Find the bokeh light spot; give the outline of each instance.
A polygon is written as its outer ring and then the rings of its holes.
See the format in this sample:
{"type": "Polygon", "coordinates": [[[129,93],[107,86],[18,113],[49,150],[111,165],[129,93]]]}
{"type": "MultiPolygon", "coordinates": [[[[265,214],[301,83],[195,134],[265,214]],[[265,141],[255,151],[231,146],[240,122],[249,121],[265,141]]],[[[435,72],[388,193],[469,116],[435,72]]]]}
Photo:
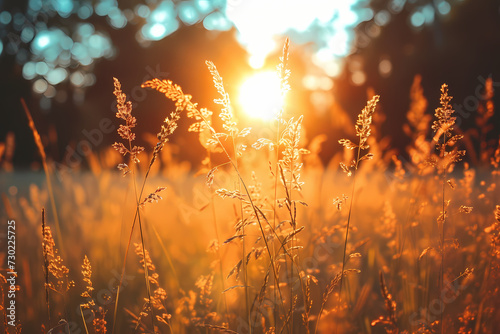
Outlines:
{"type": "Polygon", "coordinates": [[[91,16],[93,12],[93,8],[88,4],[83,4],[78,10],[77,14],[79,18],[83,20],[87,19],[91,16]]]}
{"type": "MultiPolygon", "coordinates": [[[[368,21],[372,19],[374,17],[374,13],[372,9],[370,8],[361,8],[360,10],[359,8],[357,12],[358,16],[358,21],[368,21]]],[[[385,10],[382,10],[382,12],[385,12],[385,10]]]]}
{"type": "Polygon", "coordinates": [[[425,16],[420,12],[416,12],[412,14],[411,19],[411,24],[415,27],[420,27],[424,24],[425,20],[425,16]]]}
{"type": "Polygon", "coordinates": [[[213,7],[212,6],[211,2],[207,0],[195,0],[195,5],[197,10],[202,13],[205,14],[211,11],[213,7]]]}
{"type": "Polygon", "coordinates": [[[392,70],[392,63],[387,59],[383,59],[379,64],[379,72],[382,77],[387,77],[391,74],[392,70]]]}
{"type": "Polygon", "coordinates": [[[88,74],[85,74],[83,82],[84,86],[91,86],[95,84],[96,80],[96,79],[95,75],[91,73],[86,73],[88,74]]]}
{"type": "Polygon", "coordinates": [[[32,27],[26,27],[22,30],[21,35],[21,40],[25,43],[26,43],[30,42],[33,38],[35,33],[32,27]]]}
{"type": "Polygon", "coordinates": [[[187,2],[182,2],[178,7],[179,18],[185,23],[185,24],[190,25],[194,24],[199,21],[200,18],[198,13],[193,5],[187,2]]]}
{"type": "Polygon", "coordinates": [[[73,2],[70,0],[58,0],[52,2],[56,10],[61,17],[65,18],[69,17],[73,9],[73,2]]]}
{"type": "Polygon", "coordinates": [[[148,24],[144,25],[141,31],[143,36],[147,40],[160,40],[177,30],[179,26],[178,20],[173,19],[168,21],[167,23],[160,23],[148,24]]]}
{"type": "Polygon", "coordinates": [[[89,23],[84,23],[86,24],[81,24],[78,29],[78,33],[83,37],[87,37],[92,35],[94,33],[95,29],[93,25],[89,23]]]}
{"type": "Polygon", "coordinates": [[[37,49],[42,50],[48,46],[50,42],[50,38],[48,34],[48,32],[43,32],[38,35],[37,36],[34,44],[37,49]]]}
{"type": "Polygon", "coordinates": [[[34,11],[39,11],[42,7],[42,0],[30,0],[29,3],[29,7],[34,11]]]}
{"type": "Polygon", "coordinates": [[[6,25],[10,23],[12,19],[12,17],[10,13],[6,11],[4,11],[0,13],[0,23],[6,25]]]}
{"type": "Polygon", "coordinates": [[[445,15],[449,14],[451,9],[451,8],[450,4],[446,1],[441,1],[443,2],[439,3],[438,7],[437,7],[440,14],[445,15]]]}
{"type": "Polygon", "coordinates": [[[319,79],[319,89],[327,91],[331,90],[333,87],[333,81],[331,78],[324,76],[320,78],[319,79]]]}
{"type": "Polygon", "coordinates": [[[171,1],[167,0],[166,1],[162,1],[155,9],[151,14],[150,18],[152,22],[164,22],[171,19],[174,19],[175,15],[175,9],[174,5],[171,1]]]}
{"type": "Polygon", "coordinates": [[[54,86],[50,85],[48,85],[48,86],[45,92],[44,91],[44,96],[48,98],[52,98],[55,97],[57,92],[54,86]]]}
{"type": "Polygon", "coordinates": [[[353,73],[352,72],[351,79],[353,83],[353,84],[359,86],[364,84],[366,80],[366,76],[364,72],[360,71],[357,71],[353,73]]]}
{"type": "Polygon", "coordinates": [[[29,80],[33,79],[36,75],[35,64],[34,62],[26,62],[23,66],[22,73],[24,78],[28,80],[29,80]]]}
{"type": "Polygon", "coordinates": [[[389,10],[394,14],[400,13],[402,11],[407,0],[392,0],[389,5],[389,10]]]}
{"type": "Polygon", "coordinates": [[[121,11],[116,7],[109,12],[108,16],[110,20],[111,25],[115,28],[117,29],[121,29],[125,27],[127,23],[127,19],[123,13],[122,11],[121,11]]]}
{"type": "Polygon", "coordinates": [[[46,77],[47,80],[50,84],[55,85],[63,81],[67,78],[67,73],[65,69],[61,68],[56,68],[49,71],[46,77]]]}
{"type": "Polygon", "coordinates": [[[435,11],[433,5],[426,5],[422,10],[422,14],[424,15],[426,24],[429,24],[433,23],[435,14],[435,11]]]}
{"type": "Polygon", "coordinates": [[[333,58],[331,52],[329,48],[322,48],[313,55],[312,60],[315,65],[323,69],[328,76],[332,77],[336,77],[340,72],[341,68],[339,64],[337,59],[333,58]]]}
{"type": "Polygon", "coordinates": [[[204,27],[208,30],[214,30],[225,31],[229,30],[232,26],[232,23],[229,21],[227,19],[222,13],[218,12],[214,12],[209,15],[204,19],[203,23],[204,27]]]}
{"type": "Polygon", "coordinates": [[[81,43],[77,42],[75,44],[74,42],[72,49],[71,47],[71,52],[76,59],[79,60],[85,58],[87,55],[87,50],[81,43]]]}
{"type": "Polygon", "coordinates": [[[86,55],[86,56],[80,59],[80,63],[85,66],[92,64],[93,60],[89,55],[86,55]]]}
{"type": "Polygon", "coordinates": [[[166,34],[166,30],[165,26],[159,23],[155,23],[150,29],[149,31],[151,36],[154,38],[152,39],[159,39],[163,38],[166,34]]]}
{"type": "Polygon", "coordinates": [[[112,8],[116,7],[115,6],[112,0],[110,1],[106,0],[102,0],[96,7],[95,5],[95,10],[96,14],[100,16],[104,16],[108,15],[108,14],[112,8]]]}
{"type": "Polygon", "coordinates": [[[375,23],[379,26],[384,26],[388,24],[390,20],[391,16],[389,12],[386,10],[381,10],[375,15],[374,19],[375,23]]]}
{"type": "Polygon", "coordinates": [[[147,18],[150,13],[150,10],[148,6],[144,5],[138,5],[137,7],[136,5],[135,11],[137,15],[143,18],[147,18]]]}
{"type": "Polygon", "coordinates": [[[44,62],[38,62],[35,67],[37,75],[45,75],[47,74],[49,69],[48,65],[44,62]]]}
{"type": "Polygon", "coordinates": [[[101,58],[107,46],[107,41],[101,36],[97,34],[93,34],[95,35],[90,36],[88,40],[89,50],[90,55],[94,58],[101,58]]]}
{"type": "Polygon", "coordinates": [[[60,46],[65,50],[71,50],[71,49],[73,45],[73,41],[70,37],[66,36],[60,40],[60,46]]]}
{"type": "Polygon", "coordinates": [[[79,71],[75,71],[77,72],[72,73],[70,77],[70,80],[73,85],[77,87],[78,87],[82,86],[84,81],[84,77],[82,73],[79,71]]]}
{"type": "Polygon", "coordinates": [[[33,89],[35,93],[42,94],[45,92],[48,86],[47,82],[43,79],[37,79],[33,84],[33,89]]]}
{"type": "Polygon", "coordinates": [[[331,78],[324,76],[320,77],[313,75],[308,75],[303,78],[302,83],[304,87],[305,88],[312,91],[321,90],[327,91],[332,89],[333,87],[333,81],[331,78]]]}

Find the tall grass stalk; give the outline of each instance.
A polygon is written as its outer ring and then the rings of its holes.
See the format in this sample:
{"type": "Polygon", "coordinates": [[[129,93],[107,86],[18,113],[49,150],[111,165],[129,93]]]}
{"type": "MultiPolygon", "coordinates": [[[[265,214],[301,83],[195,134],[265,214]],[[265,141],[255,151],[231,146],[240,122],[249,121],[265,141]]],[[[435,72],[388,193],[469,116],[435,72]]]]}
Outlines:
{"type": "Polygon", "coordinates": [[[47,309],[47,313],[49,322],[50,322],[50,310],[49,289],[49,271],[48,267],[49,263],[46,252],[43,240],[44,240],[45,236],[45,208],[42,208],[41,214],[42,222],[42,251],[44,263],[44,274],[45,282],[44,286],[45,294],[45,300],[47,309]]]}
{"type": "MultiPolygon", "coordinates": [[[[136,119],[131,115],[132,107],[131,102],[126,100],[126,95],[122,92],[120,82],[114,77],[114,93],[117,99],[117,107],[118,111],[116,116],[125,120],[125,125],[121,125],[118,131],[119,135],[128,143],[128,149],[121,143],[116,143],[112,146],[125,156],[128,153],[130,157],[129,165],[123,164],[120,169],[125,169],[132,175],[132,179],[134,190],[136,206],[135,216],[125,254],[124,263],[122,270],[122,275],[117,290],[117,298],[115,304],[115,308],[113,326],[113,333],[114,333],[117,310],[119,298],[119,293],[125,271],[126,262],[136,220],[138,220],[139,224],[140,237],[143,250],[144,263],[146,263],[144,240],[140,212],[140,199],[142,195],[147,176],[149,173],[149,168],[139,194],[137,187],[134,164],[139,162],[137,156],[144,148],[131,145],[136,136],[131,129],[136,126],[136,119]]],[[[151,295],[148,270],[146,264],[144,269],[146,287],[149,303],[151,300],[151,295]]],[[[154,315],[152,315],[152,325],[154,329],[154,315]]],[[[150,311],[154,312],[152,307],[150,311]]]]}
{"type": "Polygon", "coordinates": [[[21,98],[21,103],[23,107],[25,113],[28,119],[28,124],[32,132],[34,139],[36,145],[42,160],[42,164],[46,178],[48,191],[51,204],[51,208],[53,212],[53,216],[56,228],[58,242],[60,246],[62,256],[65,257],[65,250],[64,245],[62,241],[62,235],[59,222],[58,215],[56,207],[52,184],[45,151],[41,138],[37,130],[33,120],[30,112],[23,98],[21,98]]]}
{"type": "MultiPolygon", "coordinates": [[[[233,155],[233,160],[237,170],[239,170],[238,161],[238,157],[240,153],[236,141],[236,137],[240,135],[236,120],[233,112],[231,102],[228,94],[225,89],[222,77],[220,75],[215,65],[211,61],[206,61],[206,65],[212,76],[213,83],[219,94],[220,98],[213,101],[221,106],[221,111],[218,115],[223,122],[222,127],[224,131],[217,135],[232,139],[231,140],[233,155]]],[[[249,333],[252,334],[251,318],[249,302],[249,296],[248,271],[246,257],[245,220],[243,205],[243,201],[239,201],[240,206],[241,228],[242,252],[243,282],[245,297],[245,305],[246,317],[249,324],[249,333]]],[[[237,182],[238,193],[241,193],[241,181],[238,177],[237,182]]],[[[210,122],[206,122],[206,126],[212,123],[210,122]]]]}
{"type": "Polygon", "coordinates": [[[380,97],[376,94],[368,103],[367,105],[358,116],[358,119],[356,123],[356,134],[359,138],[358,144],[355,144],[347,139],[342,139],[338,142],[348,149],[357,149],[356,159],[352,161],[350,167],[343,164],[341,164],[342,169],[350,176],[353,175],[353,181],[347,221],[346,226],[346,231],[344,241],[343,257],[339,287],[339,306],[340,306],[343,283],[343,274],[345,269],[348,238],[355,192],[356,186],[356,176],[359,165],[362,160],[368,160],[372,159],[373,155],[369,153],[362,156],[362,150],[365,150],[369,148],[367,141],[371,131],[370,126],[372,122],[372,116],[375,111],[375,109],[380,97]]]}
{"type": "MultiPolygon", "coordinates": [[[[143,195],[146,182],[152,167],[163,147],[177,127],[177,121],[179,120],[181,111],[185,109],[183,104],[176,104],[176,111],[170,114],[170,119],[167,117],[162,125],[161,130],[157,135],[159,141],[156,145],[144,176],[140,191],[137,191],[137,185],[133,173],[133,179],[136,202],[136,207],[133,221],[125,253],[120,280],[118,285],[113,318],[113,328],[112,333],[114,333],[116,326],[116,320],[119,301],[120,288],[123,282],[123,278],[125,274],[126,262],[132,239],[134,228],[137,220],[139,223],[140,236],[144,263],[146,264],[146,254],[140,212],[140,208],[147,200],[140,201],[143,195]]],[[[135,119],[131,115],[132,106],[130,101],[126,101],[126,96],[122,93],[119,81],[115,78],[115,89],[114,93],[117,97],[118,107],[117,117],[126,120],[126,125],[119,128],[118,132],[122,138],[128,140],[129,146],[128,150],[121,143],[116,143],[112,146],[123,155],[129,154],[133,163],[139,162],[137,155],[145,148],[132,146],[132,140],[136,138],[131,129],[135,124],[135,119]]],[[[147,266],[145,264],[145,277],[148,296],[148,302],[151,303],[151,295],[149,281],[149,275],[147,266]]],[[[131,169],[125,164],[121,164],[117,167],[125,173],[133,172],[133,168],[131,169]]],[[[151,306],[153,330],[155,320],[153,308],[151,306]]]]}
{"type": "MultiPolygon", "coordinates": [[[[445,244],[445,234],[446,212],[445,192],[446,178],[446,169],[443,170],[442,181],[442,216],[440,236],[441,255],[441,259],[439,279],[439,292],[443,291],[444,283],[444,276],[445,244]]],[[[443,322],[444,316],[444,309],[440,315],[440,330],[441,334],[445,333],[444,332],[443,322]]],[[[444,132],[443,137],[442,146],[446,145],[446,134],[444,132]]],[[[445,150],[442,150],[441,155],[441,159],[444,159],[445,150]]]]}
{"type": "MultiPolygon", "coordinates": [[[[363,151],[369,148],[367,141],[371,132],[371,127],[374,112],[380,97],[375,94],[358,116],[355,127],[356,135],[359,138],[358,145],[348,139],[343,139],[339,140],[339,143],[349,150],[357,149],[356,158],[348,166],[343,163],[340,164],[341,168],[349,177],[353,175],[353,180],[347,221],[344,242],[341,272],[331,281],[339,284],[338,306],[340,309],[342,298],[342,294],[343,280],[345,271],[347,247],[354,197],[356,186],[356,173],[359,167],[360,162],[364,160],[370,160],[373,158],[373,154],[369,153],[361,155],[363,151]]],[[[317,331],[324,305],[330,293],[325,294],[321,309],[316,322],[315,334],[317,331]]]]}
{"type": "MultiPolygon", "coordinates": [[[[448,169],[455,163],[461,160],[466,151],[459,151],[454,147],[458,140],[462,139],[464,135],[452,135],[453,128],[457,117],[453,117],[454,111],[450,103],[453,97],[448,94],[448,87],[445,83],[441,87],[440,107],[435,110],[435,115],[437,119],[433,122],[432,128],[435,132],[434,141],[438,143],[440,137],[442,136],[442,140],[441,144],[436,144],[439,151],[440,157],[440,163],[432,162],[438,169],[438,173],[441,173],[442,178],[441,183],[441,208],[442,210],[437,220],[440,225],[440,241],[441,261],[439,277],[439,293],[444,290],[444,271],[445,249],[445,227],[447,215],[447,207],[450,203],[446,201],[445,192],[446,183],[448,183],[447,178],[448,169]],[[450,151],[446,150],[449,146],[450,151]]],[[[443,324],[444,316],[444,309],[440,316],[440,331],[444,334],[444,328],[443,324]]]]}

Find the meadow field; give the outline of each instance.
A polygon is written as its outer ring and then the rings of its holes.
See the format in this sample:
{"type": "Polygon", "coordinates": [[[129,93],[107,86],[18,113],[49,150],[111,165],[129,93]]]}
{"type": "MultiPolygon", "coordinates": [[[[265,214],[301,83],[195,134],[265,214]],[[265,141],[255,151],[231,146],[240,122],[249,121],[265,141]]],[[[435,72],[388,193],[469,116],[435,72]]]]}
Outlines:
{"type": "MultiPolygon", "coordinates": [[[[2,330],[7,333],[307,333],[500,333],[500,194],[496,185],[500,177],[500,138],[492,138],[493,80],[487,79],[475,114],[475,128],[462,131],[452,106],[453,86],[442,85],[440,101],[426,100],[417,75],[409,93],[411,102],[403,128],[411,142],[404,153],[391,148],[382,131],[384,97],[368,92],[366,106],[352,123],[349,137],[338,141],[338,151],[326,164],[319,158],[326,136],[306,137],[302,125],[305,115],[289,117],[286,102],[265,128],[251,129],[235,118],[222,76],[212,62],[206,62],[218,94],[215,98],[220,109],[211,111],[196,104],[196,98],[171,81],[155,79],[142,83],[143,88],[165,96],[166,119],[156,135],[136,133],[135,126],[141,122],[117,77],[109,88],[110,102],[114,93],[117,103],[115,126],[121,140],[106,149],[84,151],[83,164],[56,163],[46,154],[35,124],[30,122],[42,159],[39,171],[19,171],[7,161],[14,144],[3,143],[1,185],[2,200],[1,229],[6,242],[14,234],[15,252],[1,245],[2,330]],[[188,149],[170,139],[180,122],[191,124],[188,131],[199,134],[199,143],[206,151],[194,165],[180,159],[178,153],[188,149]],[[148,138],[149,146],[142,147],[135,144],[137,137],[148,138]],[[15,262],[15,269],[9,268],[9,259],[15,262]],[[15,311],[8,309],[14,299],[15,311]],[[15,234],[7,232],[15,224],[15,234]]],[[[277,70],[283,102],[289,90],[288,46],[286,42],[277,70]]]]}

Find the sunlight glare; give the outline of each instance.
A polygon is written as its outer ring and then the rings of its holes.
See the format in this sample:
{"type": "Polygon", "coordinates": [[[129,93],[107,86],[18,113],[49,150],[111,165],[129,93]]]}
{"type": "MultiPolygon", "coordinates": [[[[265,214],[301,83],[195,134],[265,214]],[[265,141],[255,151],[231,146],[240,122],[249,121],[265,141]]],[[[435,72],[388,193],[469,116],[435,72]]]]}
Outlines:
{"type": "Polygon", "coordinates": [[[264,120],[269,120],[275,117],[281,108],[283,103],[280,87],[280,80],[278,74],[271,71],[259,72],[249,78],[241,85],[239,97],[239,102],[245,114],[249,117],[264,120]]]}

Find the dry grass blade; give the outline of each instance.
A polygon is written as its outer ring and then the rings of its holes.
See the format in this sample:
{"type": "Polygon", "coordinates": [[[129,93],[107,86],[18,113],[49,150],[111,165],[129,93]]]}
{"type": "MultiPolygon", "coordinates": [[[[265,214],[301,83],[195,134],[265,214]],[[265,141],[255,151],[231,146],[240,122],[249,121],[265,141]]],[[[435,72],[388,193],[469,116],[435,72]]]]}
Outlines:
{"type": "Polygon", "coordinates": [[[49,273],[48,266],[49,262],[48,260],[46,248],[44,243],[45,235],[45,210],[43,207],[41,212],[42,218],[42,251],[44,262],[44,270],[45,286],[44,284],[45,292],[45,298],[47,310],[48,318],[49,322],[50,320],[50,313],[49,292],[49,273]]]}
{"type": "Polygon", "coordinates": [[[284,238],[283,243],[283,244],[287,244],[290,241],[299,233],[305,229],[305,226],[301,226],[301,227],[292,231],[284,238]]]}
{"type": "Polygon", "coordinates": [[[428,247],[422,251],[418,258],[419,260],[419,261],[428,253],[432,250],[436,250],[432,247],[428,247]]]}
{"type": "Polygon", "coordinates": [[[217,171],[217,167],[213,167],[209,172],[206,177],[206,183],[207,187],[211,188],[213,184],[214,180],[215,172],[217,171]]]}
{"type": "Polygon", "coordinates": [[[139,206],[143,207],[147,204],[145,203],[157,203],[158,201],[164,199],[158,194],[162,191],[166,189],[165,187],[158,187],[155,191],[147,196],[139,205],[139,206]]]}
{"type": "Polygon", "coordinates": [[[379,275],[381,292],[385,302],[385,306],[389,316],[384,317],[384,316],[379,317],[379,319],[372,321],[371,325],[374,326],[378,324],[382,324],[385,326],[387,334],[395,334],[399,333],[397,322],[397,316],[396,312],[397,310],[397,306],[392,296],[389,292],[384,279],[383,273],[381,270],[379,275]]]}
{"type": "Polygon", "coordinates": [[[246,201],[246,195],[241,194],[238,190],[231,191],[226,189],[221,188],[221,189],[216,190],[216,194],[220,196],[222,198],[230,198],[237,199],[241,201],[246,201]]]}
{"type": "Polygon", "coordinates": [[[53,213],[57,234],[58,242],[61,248],[61,251],[64,257],[64,250],[57,210],[56,208],[52,185],[45,152],[41,138],[37,130],[33,120],[30,112],[24,100],[21,97],[21,103],[23,107],[25,113],[28,119],[28,124],[32,132],[36,146],[42,159],[42,163],[47,182],[47,186],[49,194],[51,204],[51,208],[53,213]]]}
{"type": "Polygon", "coordinates": [[[248,286],[242,285],[236,285],[229,287],[223,290],[222,293],[224,293],[231,290],[239,288],[248,288],[248,286]]]}
{"type": "Polygon", "coordinates": [[[315,333],[317,333],[318,327],[321,317],[322,314],[327,301],[328,301],[330,295],[335,291],[335,287],[341,282],[342,282],[342,277],[347,275],[349,273],[360,273],[360,270],[354,269],[348,269],[344,271],[339,273],[331,279],[326,288],[323,294],[320,310],[318,314],[315,329],[315,333]]]}
{"type": "Polygon", "coordinates": [[[305,292],[304,309],[304,313],[302,313],[302,318],[303,324],[306,329],[306,333],[309,334],[310,332],[309,326],[310,316],[310,312],[312,308],[312,305],[313,301],[311,297],[311,289],[310,287],[311,281],[315,281],[315,277],[308,275],[306,278],[305,288],[306,294],[305,292]]]}

